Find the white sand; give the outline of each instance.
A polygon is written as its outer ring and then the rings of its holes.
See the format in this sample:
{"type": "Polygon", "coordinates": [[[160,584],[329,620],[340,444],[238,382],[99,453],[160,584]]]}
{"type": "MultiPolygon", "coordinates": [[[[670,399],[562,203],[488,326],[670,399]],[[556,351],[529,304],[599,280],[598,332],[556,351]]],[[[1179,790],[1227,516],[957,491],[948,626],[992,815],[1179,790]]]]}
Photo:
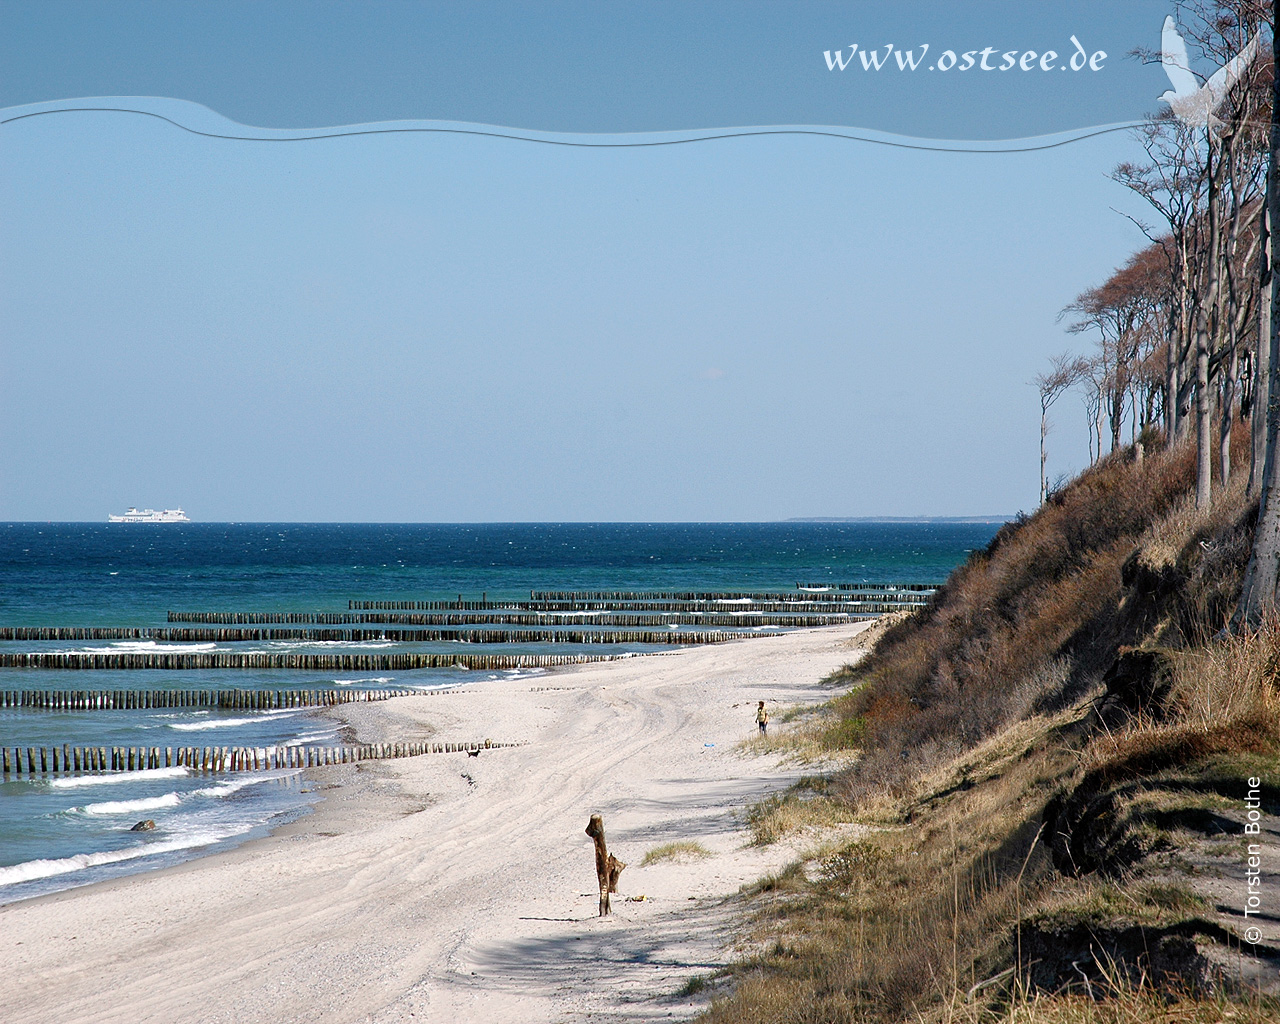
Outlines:
{"type": "Polygon", "coordinates": [[[831,695],[816,684],[823,675],[857,656],[849,639],[866,624],[806,631],[467,687],[467,692],[344,709],[364,740],[420,738],[434,726],[436,740],[519,740],[529,745],[468,756],[436,755],[323,771],[331,787],[316,813],[266,839],[180,866],[0,908],[4,961],[0,984],[0,1021],[184,1022],[428,1022],[650,1021],[688,1018],[705,1003],[674,995],[686,981],[729,961],[738,886],[787,863],[795,845],[751,849],[741,812],[748,802],[794,781],[801,768],[741,752],[736,743],[753,734],[755,702],[817,703],[831,695]],[[611,917],[598,919],[593,853],[584,829],[592,812],[603,813],[610,849],[627,863],[611,917]],[[697,839],[716,855],[696,863],[638,866],[647,849],[677,839],[697,839]]]}

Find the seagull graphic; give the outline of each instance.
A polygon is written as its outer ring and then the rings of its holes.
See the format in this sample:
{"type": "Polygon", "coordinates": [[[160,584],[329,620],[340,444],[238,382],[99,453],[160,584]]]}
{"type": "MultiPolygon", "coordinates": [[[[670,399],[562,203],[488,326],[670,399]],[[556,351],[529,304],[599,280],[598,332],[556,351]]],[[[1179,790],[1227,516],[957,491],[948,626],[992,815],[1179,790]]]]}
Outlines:
{"type": "Polygon", "coordinates": [[[1215,72],[1201,85],[1196,75],[1190,70],[1186,43],[1178,31],[1173,16],[1166,16],[1162,30],[1162,53],[1161,62],[1173,88],[1162,94],[1159,99],[1168,103],[1177,117],[1189,126],[1202,128],[1219,123],[1213,114],[1222,103],[1230,90],[1243,75],[1257,53],[1260,38],[1256,32],[1243,50],[1215,72]]]}

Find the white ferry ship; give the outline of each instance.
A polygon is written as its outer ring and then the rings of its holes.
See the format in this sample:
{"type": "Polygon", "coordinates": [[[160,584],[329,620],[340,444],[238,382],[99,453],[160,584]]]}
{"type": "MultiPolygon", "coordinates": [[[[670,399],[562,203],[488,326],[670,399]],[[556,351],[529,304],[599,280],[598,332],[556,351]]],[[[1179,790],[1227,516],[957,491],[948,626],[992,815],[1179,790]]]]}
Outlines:
{"type": "Polygon", "coordinates": [[[139,510],[132,506],[124,515],[109,515],[109,522],[118,523],[161,523],[192,522],[181,508],[160,510],[148,509],[139,510]]]}

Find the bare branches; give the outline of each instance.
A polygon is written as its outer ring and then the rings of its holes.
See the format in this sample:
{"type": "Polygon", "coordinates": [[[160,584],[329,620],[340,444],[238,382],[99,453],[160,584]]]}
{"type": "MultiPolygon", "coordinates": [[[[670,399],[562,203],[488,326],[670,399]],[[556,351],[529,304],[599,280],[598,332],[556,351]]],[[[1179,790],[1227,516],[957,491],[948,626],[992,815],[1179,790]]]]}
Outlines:
{"type": "Polygon", "coordinates": [[[1048,411],[1063,393],[1086,377],[1089,369],[1087,361],[1064,352],[1052,359],[1050,369],[1037,375],[1032,382],[1038,389],[1041,409],[1040,454],[1040,499],[1042,504],[1047,499],[1048,489],[1046,471],[1047,453],[1046,442],[1049,429],[1048,411]]]}
{"type": "MultiPolygon", "coordinates": [[[[1195,434],[1197,446],[1197,501],[1203,506],[1231,473],[1230,444],[1233,420],[1255,414],[1269,402],[1259,370],[1267,359],[1258,351],[1268,294],[1257,268],[1264,248],[1263,202],[1270,149],[1274,55],[1258,53],[1257,40],[1267,32],[1276,0],[1178,0],[1174,5],[1180,46],[1185,41],[1191,72],[1199,82],[1216,83],[1207,117],[1175,116],[1178,88],[1162,97],[1164,105],[1132,133],[1141,155],[1115,166],[1111,178],[1138,196],[1157,215],[1153,224],[1129,212],[1118,211],[1142,233],[1147,242],[1104,281],[1080,294],[1059,314],[1068,331],[1090,337],[1097,346],[1070,376],[1082,389],[1089,426],[1091,459],[1102,456],[1107,433],[1112,452],[1120,447],[1126,426],[1131,440],[1161,417],[1169,442],[1195,434]],[[1217,459],[1210,458],[1216,432],[1217,459]]],[[[1061,356],[1036,382],[1042,398],[1042,498],[1045,492],[1044,443],[1048,409],[1062,392],[1052,387],[1067,360],[1061,356]]],[[[1158,59],[1153,52],[1134,53],[1143,60],[1158,59]]]]}

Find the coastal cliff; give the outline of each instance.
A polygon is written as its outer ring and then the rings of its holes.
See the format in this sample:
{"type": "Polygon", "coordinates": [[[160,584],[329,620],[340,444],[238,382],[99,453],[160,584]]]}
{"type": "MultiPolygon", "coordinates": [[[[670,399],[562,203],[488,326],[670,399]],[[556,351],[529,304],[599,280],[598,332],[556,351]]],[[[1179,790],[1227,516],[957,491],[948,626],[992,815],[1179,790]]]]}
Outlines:
{"type": "MultiPolygon", "coordinates": [[[[1206,509],[1196,509],[1194,449],[1181,445],[1142,457],[1138,448],[1118,451],[1057,492],[1034,515],[1018,517],[955,572],[926,608],[891,625],[867,657],[830,677],[838,692],[821,713],[799,720],[791,735],[796,752],[848,758],[847,766],[789,795],[788,821],[854,820],[874,827],[852,842],[828,842],[759,886],[752,901],[755,946],[708,1012],[711,1021],[1263,1021],[1280,1015],[1280,901],[1277,814],[1280,810],[1280,629],[1233,637],[1225,629],[1239,594],[1257,511],[1237,474],[1206,509]]],[[[779,816],[785,802],[776,800],[756,817],[779,816]]]]}

